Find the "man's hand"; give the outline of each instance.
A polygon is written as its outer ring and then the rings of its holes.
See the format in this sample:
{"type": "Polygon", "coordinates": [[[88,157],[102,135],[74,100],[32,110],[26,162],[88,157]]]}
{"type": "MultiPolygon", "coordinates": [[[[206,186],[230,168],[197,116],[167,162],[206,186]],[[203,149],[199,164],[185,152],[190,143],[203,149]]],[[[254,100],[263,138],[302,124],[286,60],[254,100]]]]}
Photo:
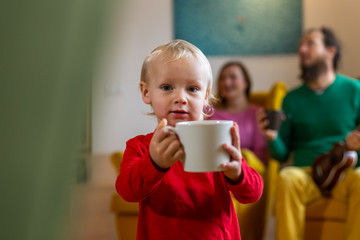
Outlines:
{"type": "Polygon", "coordinates": [[[349,150],[354,150],[356,151],[360,149],[360,131],[358,130],[354,130],[347,135],[346,140],[346,145],[349,150]]]}

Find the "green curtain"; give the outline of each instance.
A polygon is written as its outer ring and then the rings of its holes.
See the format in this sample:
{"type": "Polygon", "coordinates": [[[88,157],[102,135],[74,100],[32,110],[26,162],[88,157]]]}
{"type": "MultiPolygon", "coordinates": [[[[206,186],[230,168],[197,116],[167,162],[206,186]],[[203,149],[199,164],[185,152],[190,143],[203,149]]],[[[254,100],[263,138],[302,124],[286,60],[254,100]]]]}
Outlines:
{"type": "Polygon", "coordinates": [[[74,168],[79,157],[86,104],[92,78],[93,69],[102,33],[105,13],[108,6],[105,0],[64,0],[58,1],[18,0],[2,0],[0,4],[0,115],[0,144],[1,148],[0,173],[0,238],[10,240],[51,240],[64,238],[63,234],[65,225],[69,222],[69,187],[76,178],[74,168]]]}

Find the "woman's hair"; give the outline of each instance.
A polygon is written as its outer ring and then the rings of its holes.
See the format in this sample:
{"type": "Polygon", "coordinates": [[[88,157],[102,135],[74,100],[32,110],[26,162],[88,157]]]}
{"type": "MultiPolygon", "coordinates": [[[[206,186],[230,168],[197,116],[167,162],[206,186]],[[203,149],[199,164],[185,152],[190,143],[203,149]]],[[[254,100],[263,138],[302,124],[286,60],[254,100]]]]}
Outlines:
{"type": "Polygon", "coordinates": [[[207,92],[207,97],[208,95],[207,102],[205,108],[209,108],[209,102],[212,102],[214,97],[213,98],[212,91],[213,79],[211,67],[209,62],[205,55],[202,52],[202,51],[192,44],[184,40],[177,39],[165,44],[160,46],[156,48],[148,55],[146,57],[143,63],[141,73],[141,77],[140,81],[148,83],[151,70],[151,66],[155,59],[160,60],[160,62],[168,62],[175,61],[182,58],[187,57],[194,57],[200,63],[205,67],[208,81],[207,92]]]}
{"type": "Polygon", "coordinates": [[[228,62],[223,65],[218,75],[217,82],[217,92],[215,96],[215,101],[212,103],[217,107],[224,107],[226,104],[226,100],[221,94],[220,84],[222,75],[226,68],[230,67],[231,66],[237,66],[242,72],[244,77],[245,83],[246,81],[247,86],[245,90],[246,97],[249,98],[250,93],[251,89],[251,79],[248,71],[244,64],[238,61],[230,61],[232,62],[228,62]]]}

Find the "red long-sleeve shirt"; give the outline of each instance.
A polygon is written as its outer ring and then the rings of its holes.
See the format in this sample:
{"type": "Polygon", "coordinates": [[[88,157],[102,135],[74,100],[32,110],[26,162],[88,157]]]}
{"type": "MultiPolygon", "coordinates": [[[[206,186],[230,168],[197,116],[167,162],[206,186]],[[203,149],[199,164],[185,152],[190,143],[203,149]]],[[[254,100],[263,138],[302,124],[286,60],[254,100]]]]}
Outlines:
{"type": "Polygon", "coordinates": [[[185,172],[180,161],[176,162],[168,171],[159,171],[150,158],[149,151],[149,146],[153,133],[146,135],[140,135],[128,141],[121,165],[121,170],[116,182],[116,188],[119,194],[126,200],[132,202],[139,202],[139,211],[137,233],[137,240],[150,239],[163,240],[183,240],[190,239],[219,240],[223,239],[232,240],[241,239],[237,218],[231,198],[230,191],[239,202],[244,203],[256,202],[261,196],[263,188],[263,182],[258,173],[247,165],[243,158],[242,163],[243,179],[239,184],[231,185],[226,179],[222,172],[194,173],[185,172]]]}

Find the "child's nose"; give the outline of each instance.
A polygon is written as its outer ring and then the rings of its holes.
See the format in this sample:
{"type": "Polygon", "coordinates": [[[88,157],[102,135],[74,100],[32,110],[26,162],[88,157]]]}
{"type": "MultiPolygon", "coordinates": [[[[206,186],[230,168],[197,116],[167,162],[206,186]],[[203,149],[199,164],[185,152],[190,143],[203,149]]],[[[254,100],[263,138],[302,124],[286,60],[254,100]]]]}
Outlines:
{"type": "Polygon", "coordinates": [[[187,103],[186,94],[185,95],[184,91],[177,91],[175,98],[175,103],[178,104],[185,104],[187,103]]]}

